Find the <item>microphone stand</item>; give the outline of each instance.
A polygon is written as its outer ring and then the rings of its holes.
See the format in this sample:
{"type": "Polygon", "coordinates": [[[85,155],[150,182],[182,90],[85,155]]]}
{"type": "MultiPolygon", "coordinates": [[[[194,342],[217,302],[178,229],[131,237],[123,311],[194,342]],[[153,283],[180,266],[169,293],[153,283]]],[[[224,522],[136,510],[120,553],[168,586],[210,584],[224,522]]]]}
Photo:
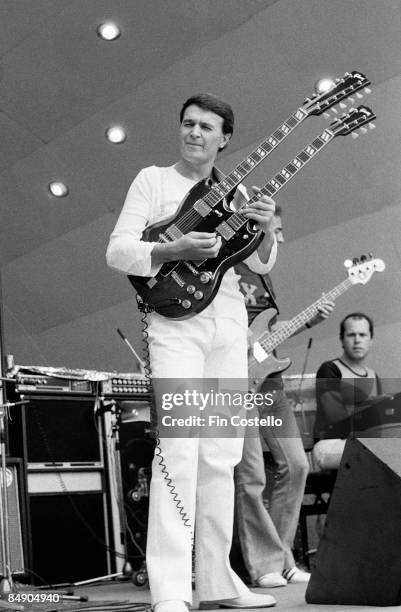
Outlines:
{"type": "Polygon", "coordinates": [[[121,330],[121,329],[117,328],[117,332],[120,336],[123,341],[124,341],[137,360],[137,362],[140,368],[142,374],[146,372],[146,367],[144,362],[139,356],[131,344],[125,336],[121,330]]]}
{"type": "Polygon", "coordinates": [[[308,343],[306,351],[301,375],[300,382],[297,395],[297,399],[301,409],[301,414],[304,432],[304,436],[308,436],[312,433],[308,431],[308,426],[305,413],[304,406],[303,407],[304,402],[301,398],[302,387],[305,375],[308,360],[310,351],[312,344],[313,339],[310,336],[308,343]]]}

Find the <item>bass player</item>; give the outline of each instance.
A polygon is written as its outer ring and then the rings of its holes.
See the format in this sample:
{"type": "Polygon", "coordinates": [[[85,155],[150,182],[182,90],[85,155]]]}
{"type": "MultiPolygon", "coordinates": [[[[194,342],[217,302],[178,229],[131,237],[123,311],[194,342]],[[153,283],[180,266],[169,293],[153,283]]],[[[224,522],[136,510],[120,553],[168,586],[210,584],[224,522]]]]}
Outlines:
{"type": "MultiPolygon", "coordinates": [[[[307,582],[310,575],[296,566],[292,550],[309,466],[292,407],[284,391],[282,378],[280,373],[268,375],[258,391],[274,393],[273,406],[261,407],[261,416],[272,415],[283,420],[285,437],[280,436],[280,431],[274,427],[261,427],[260,432],[274,460],[276,469],[270,498],[269,511],[265,508],[262,495],[266,485],[265,470],[261,441],[253,435],[245,436],[242,461],[235,469],[237,529],[244,563],[254,585],[266,588],[281,587],[291,583],[307,582]]],[[[251,272],[246,264],[242,263],[234,267],[240,278],[240,286],[243,293],[250,325],[258,314],[269,308],[273,308],[279,313],[271,280],[268,275],[261,277],[251,272]]],[[[325,320],[332,313],[334,302],[323,299],[317,315],[307,324],[309,328],[325,320]]],[[[276,207],[271,229],[275,232],[278,245],[284,242],[280,206],[276,207]]],[[[277,322],[277,315],[272,321],[272,331],[286,322],[277,322]]]]}

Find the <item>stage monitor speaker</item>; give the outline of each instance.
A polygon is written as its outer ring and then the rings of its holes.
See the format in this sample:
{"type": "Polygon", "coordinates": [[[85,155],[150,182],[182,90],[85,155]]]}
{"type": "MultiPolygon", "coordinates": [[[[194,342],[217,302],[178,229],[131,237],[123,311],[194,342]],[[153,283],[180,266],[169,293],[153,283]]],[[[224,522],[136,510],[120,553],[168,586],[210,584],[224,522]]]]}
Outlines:
{"type": "Polygon", "coordinates": [[[110,554],[108,516],[101,470],[93,470],[71,471],[29,472],[28,477],[32,550],[32,568],[36,580],[50,584],[81,581],[110,574],[110,554]]]}
{"type": "Polygon", "coordinates": [[[315,565],[306,592],[306,601],[313,604],[395,606],[401,603],[401,438],[378,439],[372,438],[359,438],[347,440],[332,496],[322,537],[319,543],[315,565]]]}
{"type": "MultiPolygon", "coordinates": [[[[8,540],[11,566],[10,568],[11,572],[14,577],[21,577],[26,574],[25,567],[29,565],[29,557],[27,535],[27,526],[26,522],[27,518],[26,507],[26,491],[22,474],[22,459],[7,458],[6,463],[6,474],[8,522],[8,540]]],[[[3,559],[1,547],[0,549],[0,575],[5,576],[5,559],[3,559]]],[[[0,478],[2,481],[2,474],[0,474],[0,478]]]]}

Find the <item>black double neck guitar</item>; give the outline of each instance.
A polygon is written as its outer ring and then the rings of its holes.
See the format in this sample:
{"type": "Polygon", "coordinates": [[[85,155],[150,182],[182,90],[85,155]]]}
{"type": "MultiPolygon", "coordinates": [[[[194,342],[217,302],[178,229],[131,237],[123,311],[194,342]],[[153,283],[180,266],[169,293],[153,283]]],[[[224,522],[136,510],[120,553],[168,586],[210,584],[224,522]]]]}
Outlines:
{"type": "MultiPolygon", "coordinates": [[[[173,219],[165,220],[146,229],[142,237],[144,241],[165,243],[173,241],[192,231],[205,232],[214,232],[221,236],[222,246],[216,258],[199,261],[176,261],[165,263],[154,277],[128,276],[130,281],[138,293],[140,300],[158,313],[168,318],[180,320],[191,317],[205,309],[211,302],[219,289],[224,273],[236,263],[245,259],[257,248],[263,237],[262,232],[256,228],[255,224],[242,214],[241,209],[233,211],[229,206],[238,185],[290,134],[310,115],[321,115],[337,104],[345,106],[342,101],[348,99],[353,103],[352,94],[362,98],[361,89],[368,91],[369,81],[360,73],[352,72],[337,80],[335,87],[328,92],[312,96],[228,175],[210,188],[204,180],[196,184],[187,195],[173,219]]],[[[338,135],[346,135],[373,121],[375,116],[369,108],[361,106],[338,118],[261,188],[259,193],[251,198],[250,203],[260,200],[261,194],[273,196],[285,185],[321,150],[338,135]]]]}

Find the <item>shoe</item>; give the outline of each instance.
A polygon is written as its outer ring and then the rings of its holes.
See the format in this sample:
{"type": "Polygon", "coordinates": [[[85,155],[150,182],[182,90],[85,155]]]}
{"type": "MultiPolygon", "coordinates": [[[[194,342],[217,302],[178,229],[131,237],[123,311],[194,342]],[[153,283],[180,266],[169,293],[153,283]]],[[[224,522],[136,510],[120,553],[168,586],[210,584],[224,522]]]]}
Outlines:
{"type": "Polygon", "coordinates": [[[181,600],[165,600],[155,604],[151,609],[155,612],[188,612],[188,608],[185,602],[181,600]]]}
{"type": "Polygon", "coordinates": [[[311,574],[300,569],[295,566],[293,568],[284,570],[282,574],[289,584],[307,583],[309,581],[311,574]]]}
{"type": "Polygon", "coordinates": [[[276,602],[275,598],[267,594],[256,594],[250,591],[250,593],[234,598],[212,601],[208,602],[209,601],[200,602],[199,607],[200,610],[205,609],[226,608],[235,609],[262,608],[266,608],[275,606],[276,602]]]}
{"type": "Polygon", "coordinates": [[[256,586],[264,588],[272,588],[286,586],[288,581],[278,572],[272,572],[264,575],[260,577],[256,580],[256,586]]]}

